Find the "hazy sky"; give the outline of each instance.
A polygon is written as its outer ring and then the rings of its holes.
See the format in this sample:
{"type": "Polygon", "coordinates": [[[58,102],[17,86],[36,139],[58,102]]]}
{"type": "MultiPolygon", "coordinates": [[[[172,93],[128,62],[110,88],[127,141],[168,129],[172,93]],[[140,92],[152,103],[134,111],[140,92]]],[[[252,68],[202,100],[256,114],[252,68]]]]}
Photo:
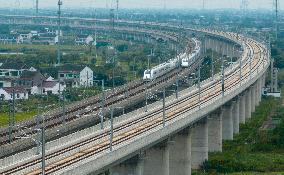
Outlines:
{"type": "MultiPolygon", "coordinates": [[[[164,8],[165,3],[167,9],[174,8],[198,8],[198,9],[202,8],[202,0],[120,0],[120,8],[164,8]]],[[[63,0],[63,8],[73,8],[84,7],[82,8],[91,7],[110,7],[117,0],[63,0]]],[[[241,0],[205,0],[205,8],[209,9],[216,8],[235,8],[239,9],[241,0]]],[[[0,0],[0,8],[7,8],[11,7],[22,8],[31,8],[35,5],[35,0],[0,0]]],[[[273,1],[275,0],[249,0],[249,4],[248,8],[255,9],[259,8],[272,9],[273,1]]],[[[39,0],[39,4],[41,8],[56,8],[56,3],[57,5],[58,0],[39,0]]],[[[280,4],[281,8],[284,7],[284,3],[280,4]]]]}

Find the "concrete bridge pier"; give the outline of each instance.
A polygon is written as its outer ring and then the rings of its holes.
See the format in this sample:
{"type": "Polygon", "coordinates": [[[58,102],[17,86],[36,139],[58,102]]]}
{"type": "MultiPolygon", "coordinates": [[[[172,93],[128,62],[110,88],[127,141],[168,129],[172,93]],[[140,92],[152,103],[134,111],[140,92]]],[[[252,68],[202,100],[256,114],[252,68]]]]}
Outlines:
{"type": "Polygon", "coordinates": [[[245,105],[246,103],[245,114],[246,120],[251,118],[251,88],[247,89],[249,90],[246,90],[245,95],[246,101],[245,105]]]}
{"type": "Polygon", "coordinates": [[[229,102],[223,106],[222,124],[222,132],[223,140],[233,140],[233,113],[232,115],[233,109],[233,104],[236,102],[229,102]]]}
{"type": "Polygon", "coordinates": [[[255,99],[256,100],[255,105],[258,106],[260,102],[260,80],[257,80],[255,84],[256,84],[256,88],[255,99]]]}
{"type": "Polygon", "coordinates": [[[191,149],[192,165],[191,163],[192,169],[199,169],[202,164],[205,160],[208,160],[208,129],[207,120],[205,120],[198,122],[198,123],[192,130],[191,145],[191,149]]]}
{"type": "Polygon", "coordinates": [[[245,118],[246,114],[246,96],[242,93],[239,97],[239,123],[240,123],[244,124],[245,122],[246,116],[245,118]]]}
{"type": "Polygon", "coordinates": [[[169,175],[169,153],[170,149],[168,143],[168,141],[166,141],[166,142],[153,147],[145,151],[145,157],[142,164],[142,162],[140,162],[139,169],[135,170],[140,174],[147,175],[169,175]]]}
{"type": "Polygon", "coordinates": [[[251,111],[252,113],[255,112],[256,102],[256,91],[257,87],[256,89],[256,84],[255,84],[251,86],[251,111]]]}
{"type": "Polygon", "coordinates": [[[136,161],[133,161],[133,158],[128,160],[127,161],[115,166],[111,168],[110,167],[109,174],[112,175],[133,175],[135,174],[136,166],[136,161]]]}
{"type": "Polygon", "coordinates": [[[173,143],[171,147],[170,146],[169,159],[169,175],[190,175],[191,173],[191,158],[192,160],[191,153],[191,130],[189,129],[185,129],[185,130],[179,133],[175,136],[173,138],[173,143]]]}
{"type": "Polygon", "coordinates": [[[222,109],[218,109],[209,115],[207,120],[208,124],[208,151],[211,152],[222,152],[222,113],[223,115],[222,109]]]}
{"type": "Polygon", "coordinates": [[[240,115],[240,110],[239,108],[240,104],[240,100],[238,96],[235,100],[235,103],[233,105],[233,109],[232,113],[233,117],[233,132],[234,134],[238,134],[239,132],[239,122],[240,124],[239,120],[240,116],[239,113],[240,115]]]}

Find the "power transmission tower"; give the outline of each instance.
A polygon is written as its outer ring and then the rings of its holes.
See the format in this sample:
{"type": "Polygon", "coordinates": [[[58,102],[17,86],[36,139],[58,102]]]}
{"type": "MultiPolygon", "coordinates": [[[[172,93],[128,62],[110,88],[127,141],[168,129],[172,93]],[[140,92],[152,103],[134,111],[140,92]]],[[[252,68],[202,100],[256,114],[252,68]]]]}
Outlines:
{"type": "Polygon", "coordinates": [[[202,9],[205,10],[205,0],[203,0],[202,9]]]}
{"type": "Polygon", "coordinates": [[[165,11],[167,8],[166,4],[166,0],[163,0],[163,7],[165,11]]]}
{"type": "Polygon", "coordinates": [[[36,15],[38,15],[39,5],[39,0],[36,0],[36,15]]]}
{"type": "Polygon", "coordinates": [[[249,1],[247,0],[241,0],[241,10],[243,13],[244,16],[247,12],[249,3],[249,1]]]}
{"type": "Polygon", "coordinates": [[[119,18],[118,12],[119,14],[119,0],[116,0],[116,18],[117,22],[119,18]]]}
{"type": "Polygon", "coordinates": [[[57,66],[60,66],[61,60],[60,46],[61,42],[60,44],[61,40],[60,41],[61,28],[61,7],[63,4],[61,0],[58,0],[58,31],[57,35],[58,39],[58,44],[57,55],[58,53],[57,58],[57,66]]]}
{"type": "Polygon", "coordinates": [[[275,6],[275,36],[277,41],[278,39],[278,35],[279,29],[278,24],[279,20],[278,22],[279,16],[279,0],[274,0],[275,6]]]}

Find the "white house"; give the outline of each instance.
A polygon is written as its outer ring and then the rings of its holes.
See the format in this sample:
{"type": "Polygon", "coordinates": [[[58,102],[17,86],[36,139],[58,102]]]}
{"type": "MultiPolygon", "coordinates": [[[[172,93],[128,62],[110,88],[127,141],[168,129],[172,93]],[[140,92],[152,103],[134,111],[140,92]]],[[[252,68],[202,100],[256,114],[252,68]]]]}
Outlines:
{"type": "Polygon", "coordinates": [[[86,66],[80,73],[80,84],[81,86],[85,86],[90,87],[88,86],[93,86],[93,72],[90,68],[86,66]]]}
{"type": "Polygon", "coordinates": [[[24,99],[28,99],[28,94],[27,90],[23,89],[25,88],[15,87],[17,88],[9,87],[3,87],[5,88],[0,88],[0,95],[1,99],[6,100],[4,101],[13,100],[13,93],[15,93],[15,99],[17,100],[24,99]]]}
{"type": "Polygon", "coordinates": [[[42,90],[42,94],[49,95],[47,94],[51,94],[58,95],[60,91],[61,93],[66,87],[66,85],[61,83],[61,84],[57,81],[44,81],[43,84],[42,90]]]}
{"type": "Polygon", "coordinates": [[[88,45],[94,41],[93,37],[90,35],[85,39],[85,43],[88,45]]]}
{"type": "Polygon", "coordinates": [[[0,78],[1,76],[4,77],[12,77],[16,78],[21,76],[19,75],[21,75],[23,71],[34,70],[32,71],[37,70],[33,68],[28,66],[25,64],[21,62],[11,61],[8,60],[8,61],[1,63],[0,64],[0,78]]]}
{"type": "Polygon", "coordinates": [[[94,78],[93,71],[87,66],[81,65],[77,65],[67,64],[60,67],[58,73],[58,80],[59,78],[60,82],[64,82],[64,85],[65,83],[67,87],[72,87],[89,86],[93,86],[93,76],[94,78]]]}

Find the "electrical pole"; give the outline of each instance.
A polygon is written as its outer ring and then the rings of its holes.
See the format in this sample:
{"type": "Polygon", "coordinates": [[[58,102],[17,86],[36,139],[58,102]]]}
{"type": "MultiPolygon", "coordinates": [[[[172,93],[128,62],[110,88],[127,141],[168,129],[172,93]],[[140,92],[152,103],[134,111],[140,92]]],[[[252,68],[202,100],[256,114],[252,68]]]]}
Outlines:
{"type": "Polygon", "coordinates": [[[240,5],[243,16],[244,15],[246,15],[248,7],[249,2],[247,1],[249,0],[241,0],[241,7],[240,5]]]}
{"type": "Polygon", "coordinates": [[[41,142],[42,146],[42,175],[45,175],[45,127],[43,124],[41,131],[42,141],[41,139],[42,144],[41,142]]]}
{"type": "Polygon", "coordinates": [[[213,82],[214,78],[214,60],[213,55],[214,57],[213,53],[213,49],[210,51],[212,51],[211,55],[212,53],[211,58],[211,79],[213,82]]]}
{"type": "Polygon", "coordinates": [[[165,127],[166,120],[165,107],[165,88],[163,88],[163,127],[165,127]]]}
{"type": "Polygon", "coordinates": [[[222,86],[221,84],[222,88],[222,97],[224,97],[225,85],[225,77],[224,68],[225,70],[224,65],[224,55],[222,55],[222,64],[221,68],[222,74],[222,84],[221,82],[222,86]]]}
{"type": "Polygon", "coordinates": [[[12,124],[14,127],[15,123],[15,89],[13,84],[13,94],[12,107],[12,124]]]}
{"type": "Polygon", "coordinates": [[[278,25],[278,21],[279,7],[279,0],[275,0],[275,29],[276,27],[275,32],[276,42],[278,39],[278,32],[279,30],[278,25]]]}
{"type": "Polygon", "coordinates": [[[101,107],[102,108],[101,115],[101,129],[105,128],[104,127],[104,122],[103,124],[104,120],[103,122],[104,118],[103,114],[104,115],[105,100],[104,84],[104,78],[102,81],[102,100],[101,104],[102,102],[101,107]]]}
{"type": "Polygon", "coordinates": [[[201,109],[201,63],[199,60],[198,71],[198,96],[199,110],[201,109]]]}
{"type": "Polygon", "coordinates": [[[119,0],[116,0],[116,20],[118,21],[119,17],[119,13],[118,15],[119,11],[119,0]]]}
{"type": "Polygon", "coordinates": [[[36,15],[38,15],[39,5],[39,0],[36,0],[36,15]]]}
{"type": "Polygon", "coordinates": [[[61,0],[58,0],[58,31],[57,35],[58,39],[58,42],[57,55],[58,53],[57,58],[57,66],[60,66],[61,62],[61,58],[60,47],[61,42],[60,38],[61,30],[61,7],[63,4],[61,0]]]}
{"type": "Polygon", "coordinates": [[[9,141],[11,144],[12,140],[12,126],[13,128],[12,122],[12,118],[11,113],[12,109],[11,111],[12,102],[10,100],[9,103],[9,141]]]}
{"type": "Polygon", "coordinates": [[[113,141],[113,117],[114,109],[115,108],[111,107],[111,119],[110,123],[111,121],[110,135],[110,151],[112,151],[113,141]]]}
{"type": "Polygon", "coordinates": [[[145,112],[148,112],[148,83],[146,84],[145,95],[145,112]]]}

